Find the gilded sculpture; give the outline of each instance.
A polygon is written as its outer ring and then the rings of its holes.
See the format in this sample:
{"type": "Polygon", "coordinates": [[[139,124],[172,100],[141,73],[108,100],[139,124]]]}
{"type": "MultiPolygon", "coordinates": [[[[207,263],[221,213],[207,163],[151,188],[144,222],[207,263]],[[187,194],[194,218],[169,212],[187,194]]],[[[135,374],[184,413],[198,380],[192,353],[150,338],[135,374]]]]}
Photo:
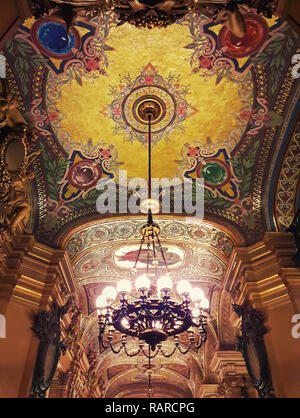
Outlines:
{"type": "Polygon", "coordinates": [[[26,122],[22,115],[17,108],[18,104],[13,95],[9,92],[9,88],[8,83],[6,79],[0,79],[0,129],[7,127],[11,129],[15,129],[22,126],[26,125],[26,122]]]}
{"type": "Polygon", "coordinates": [[[25,120],[17,108],[18,106],[17,102],[9,90],[8,82],[1,78],[0,89],[0,130],[1,134],[0,155],[0,227],[2,231],[10,230],[11,234],[22,233],[28,233],[27,224],[30,218],[31,210],[31,206],[29,202],[29,181],[35,177],[34,173],[30,170],[30,165],[40,152],[34,149],[37,138],[36,134],[29,129],[25,120]]]}

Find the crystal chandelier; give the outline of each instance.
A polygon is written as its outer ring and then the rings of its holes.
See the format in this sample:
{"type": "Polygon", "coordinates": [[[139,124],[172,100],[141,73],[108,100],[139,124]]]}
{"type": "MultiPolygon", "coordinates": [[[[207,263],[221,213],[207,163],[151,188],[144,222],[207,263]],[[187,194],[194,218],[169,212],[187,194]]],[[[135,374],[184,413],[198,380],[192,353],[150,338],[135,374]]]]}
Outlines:
{"type": "Polygon", "coordinates": [[[148,220],[141,230],[142,235],[136,260],[131,271],[131,280],[127,279],[120,280],[115,287],[107,286],[96,300],[99,322],[99,342],[105,348],[111,348],[112,352],[117,354],[123,351],[127,356],[132,357],[142,353],[150,360],[160,353],[165,357],[170,357],[177,351],[185,355],[191,348],[198,350],[206,339],[209,302],[200,288],[193,288],[188,281],[182,280],[177,283],[176,290],[172,292],[173,284],[159,236],[161,228],[153,221],[152,208],[157,206],[157,202],[151,198],[151,124],[160,117],[160,109],[156,103],[149,100],[142,104],[139,110],[140,117],[148,121],[148,199],[141,203],[148,211],[148,220]],[[146,252],[146,271],[139,276],[137,267],[142,250],[146,252]],[[137,347],[132,351],[128,350],[127,337],[132,337],[138,340],[137,347]],[[165,350],[162,343],[173,338],[173,348],[165,350]],[[115,332],[122,333],[121,342],[117,348],[114,339],[115,332]],[[189,333],[188,342],[182,344],[179,337],[185,332],[189,333]],[[135,289],[131,289],[133,281],[135,289]]]}

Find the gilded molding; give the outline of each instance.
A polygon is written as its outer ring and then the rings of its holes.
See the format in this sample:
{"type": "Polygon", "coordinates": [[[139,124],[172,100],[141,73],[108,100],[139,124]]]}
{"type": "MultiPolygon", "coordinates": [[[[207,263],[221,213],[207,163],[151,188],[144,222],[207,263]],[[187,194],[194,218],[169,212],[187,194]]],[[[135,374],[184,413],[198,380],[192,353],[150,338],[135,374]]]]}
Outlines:
{"type": "Polygon", "coordinates": [[[50,302],[54,299],[63,304],[69,295],[74,293],[76,285],[69,258],[65,250],[55,250],[37,242],[32,235],[15,235],[11,240],[4,243],[6,258],[6,266],[1,277],[0,288],[0,296],[1,298],[27,308],[42,309],[46,308],[50,302]]]}
{"type": "Polygon", "coordinates": [[[231,294],[234,301],[240,305],[247,301],[251,302],[252,307],[256,309],[272,309],[282,305],[291,303],[291,296],[292,288],[287,288],[287,282],[282,275],[295,270],[292,266],[292,256],[296,250],[290,233],[271,232],[267,232],[262,241],[247,248],[236,248],[232,253],[225,279],[225,289],[231,294]]]}
{"type": "Polygon", "coordinates": [[[298,188],[300,177],[300,156],[299,152],[300,136],[300,121],[298,121],[290,141],[283,160],[276,189],[274,201],[274,206],[275,212],[274,216],[279,230],[283,230],[289,227],[293,219],[295,212],[295,204],[297,197],[298,188]]]}

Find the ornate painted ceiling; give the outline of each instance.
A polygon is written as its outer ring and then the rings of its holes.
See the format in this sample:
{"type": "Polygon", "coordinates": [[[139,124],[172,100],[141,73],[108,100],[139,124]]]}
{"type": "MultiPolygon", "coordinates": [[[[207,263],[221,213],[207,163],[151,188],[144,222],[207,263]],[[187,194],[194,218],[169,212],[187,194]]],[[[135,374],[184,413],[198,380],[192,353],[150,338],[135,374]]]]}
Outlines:
{"type": "MultiPolygon", "coordinates": [[[[109,284],[116,285],[117,281],[125,277],[130,278],[130,270],[134,265],[140,244],[141,235],[140,231],[142,226],[145,222],[138,218],[128,218],[124,220],[105,221],[98,224],[81,228],[67,239],[66,246],[74,268],[74,273],[83,295],[83,303],[86,307],[86,311],[89,315],[96,309],[95,300],[102,291],[103,287],[109,284]]],[[[228,260],[235,243],[231,235],[214,226],[205,223],[189,224],[185,221],[179,220],[159,218],[159,223],[161,230],[160,236],[165,257],[174,283],[185,277],[193,283],[201,282],[203,289],[206,293],[207,297],[211,299],[214,288],[221,288],[228,260]]],[[[136,267],[140,273],[146,272],[147,258],[147,250],[143,248],[136,267]]],[[[158,268],[164,268],[163,260],[159,258],[158,268]]]]}
{"type": "MultiPolygon", "coordinates": [[[[31,184],[31,198],[34,209],[31,224],[36,237],[48,246],[60,246],[65,234],[87,221],[115,216],[119,214],[99,214],[96,209],[97,181],[113,179],[118,186],[120,170],[127,170],[128,179],[147,176],[147,127],[140,119],[136,111],[138,104],[146,97],[154,97],[162,110],[162,117],[153,127],[153,177],[191,179],[202,177],[205,183],[205,218],[233,230],[248,244],[258,240],[266,229],[274,230],[288,225],[294,213],[294,208],[290,201],[296,202],[298,178],[294,172],[289,187],[287,202],[283,194],[280,202],[274,201],[274,195],[269,195],[270,187],[278,177],[284,152],[293,129],[299,95],[299,82],[291,74],[291,60],[299,44],[299,37],[287,24],[276,18],[266,19],[256,14],[254,9],[244,15],[248,32],[242,44],[224,27],[214,24],[205,16],[190,14],[167,28],[140,29],[128,24],[119,27],[113,13],[105,13],[89,21],[77,21],[68,36],[62,24],[50,17],[28,19],[7,44],[4,51],[9,65],[8,73],[11,90],[18,95],[19,105],[30,123],[39,133],[40,157],[34,164],[36,178],[31,184]],[[274,205],[277,217],[273,219],[274,205]]],[[[291,163],[291,170],[298,166],[291,163]]]]}
{"type": "MultiPolygon", "coordinates": [[[[68,36],[62,23],[50,17],[27,20],[6,45],[4,52],[7,58],[9,84],[28,123],[37,130],[40,155],[32,164],[35,177],[30,183],[32,211],[31,228],[38,241],[50,246],[67,248],[85,312],[89,317],[82,320],[81,329],[87,343],[97,346],[97,328],[94,302],[104,286],[128,275],[135,259],[140,238],[140,228],[145,222],[145,217],[128,213],[99,214],[95,208],[99,192],[96,187],[99,180],[114,180],[119,192],[120,170],[127,170],[128,179],[147,176],[147,127],[137,113],[138,104],[149,97],[157,102],[163,114],[153,127],[152,176],[157,178],[204,179],[204,220],[200,221],[183,214],[157,214],[164,249],[174,282],[183,277],[201,285],[211,304],[211,321],[209,342],[196,359],[193,354],[183,362],[179,356],[163,364],[157,359],[154,383],[161,397],[191,397],[193,393],[191,370],[200,369],[199,376],[210,371],[204,367],[217,343],[220,294],[228,261],[233,247],[248,245],[259,241],[266,230],[281,230],[290,225],[299,199],[299,131],[296,125],[299,107],[299,80],[292,77],[292,56],[300,52],[298,35],[284,22],[277,18],[264,19],[253,10],[245,12],[247,34],[242,42],[221,25],[215,25],[206,16],[190,14],[165,29],[140,29],[128,24],[117,26],[118,21],[111,11],[86,21],[79,18],[68,36]],[[164,385],[170,375],[173,380],[172,385],[164,385]]],[[[141,382],[146,386],[146,376],[142,360],[137,362],[118,355],[113,361],[110,355],[107,364],[103,358],[101,373],[108,397],[141,395],[141,382]]],[[[145,267],[142,253],[138,267],[142,272],[145,267]]]]}

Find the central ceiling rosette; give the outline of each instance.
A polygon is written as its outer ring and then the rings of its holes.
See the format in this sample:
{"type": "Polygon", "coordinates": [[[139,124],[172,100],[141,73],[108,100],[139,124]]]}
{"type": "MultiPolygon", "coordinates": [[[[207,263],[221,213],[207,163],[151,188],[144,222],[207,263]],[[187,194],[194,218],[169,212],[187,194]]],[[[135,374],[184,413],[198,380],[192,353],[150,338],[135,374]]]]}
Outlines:
{"type": "Polygon", "coordinates": [[[141,116],[138,109],[147,101],[152,101],[159,107],[159,117],[152,124],[152,139],[154,144],[158,142],[163,136],[167,137],[181,123],[198,111],[186,101],[185,97],[188,93],[188,87],[184,86],[180,84],[180,76],[171,73],[167,78],[162,77],[150,62],[143,69],[138,77],[132,80],[131,75],[120,77],[120,89],[112,89],[116,96],[109,108],[108,113],[117,124],[114,131],[117,133],[125,131],[126,137],[130,142],[136,139],[144,144],[148,139],[148,123],[141,116]]]}

